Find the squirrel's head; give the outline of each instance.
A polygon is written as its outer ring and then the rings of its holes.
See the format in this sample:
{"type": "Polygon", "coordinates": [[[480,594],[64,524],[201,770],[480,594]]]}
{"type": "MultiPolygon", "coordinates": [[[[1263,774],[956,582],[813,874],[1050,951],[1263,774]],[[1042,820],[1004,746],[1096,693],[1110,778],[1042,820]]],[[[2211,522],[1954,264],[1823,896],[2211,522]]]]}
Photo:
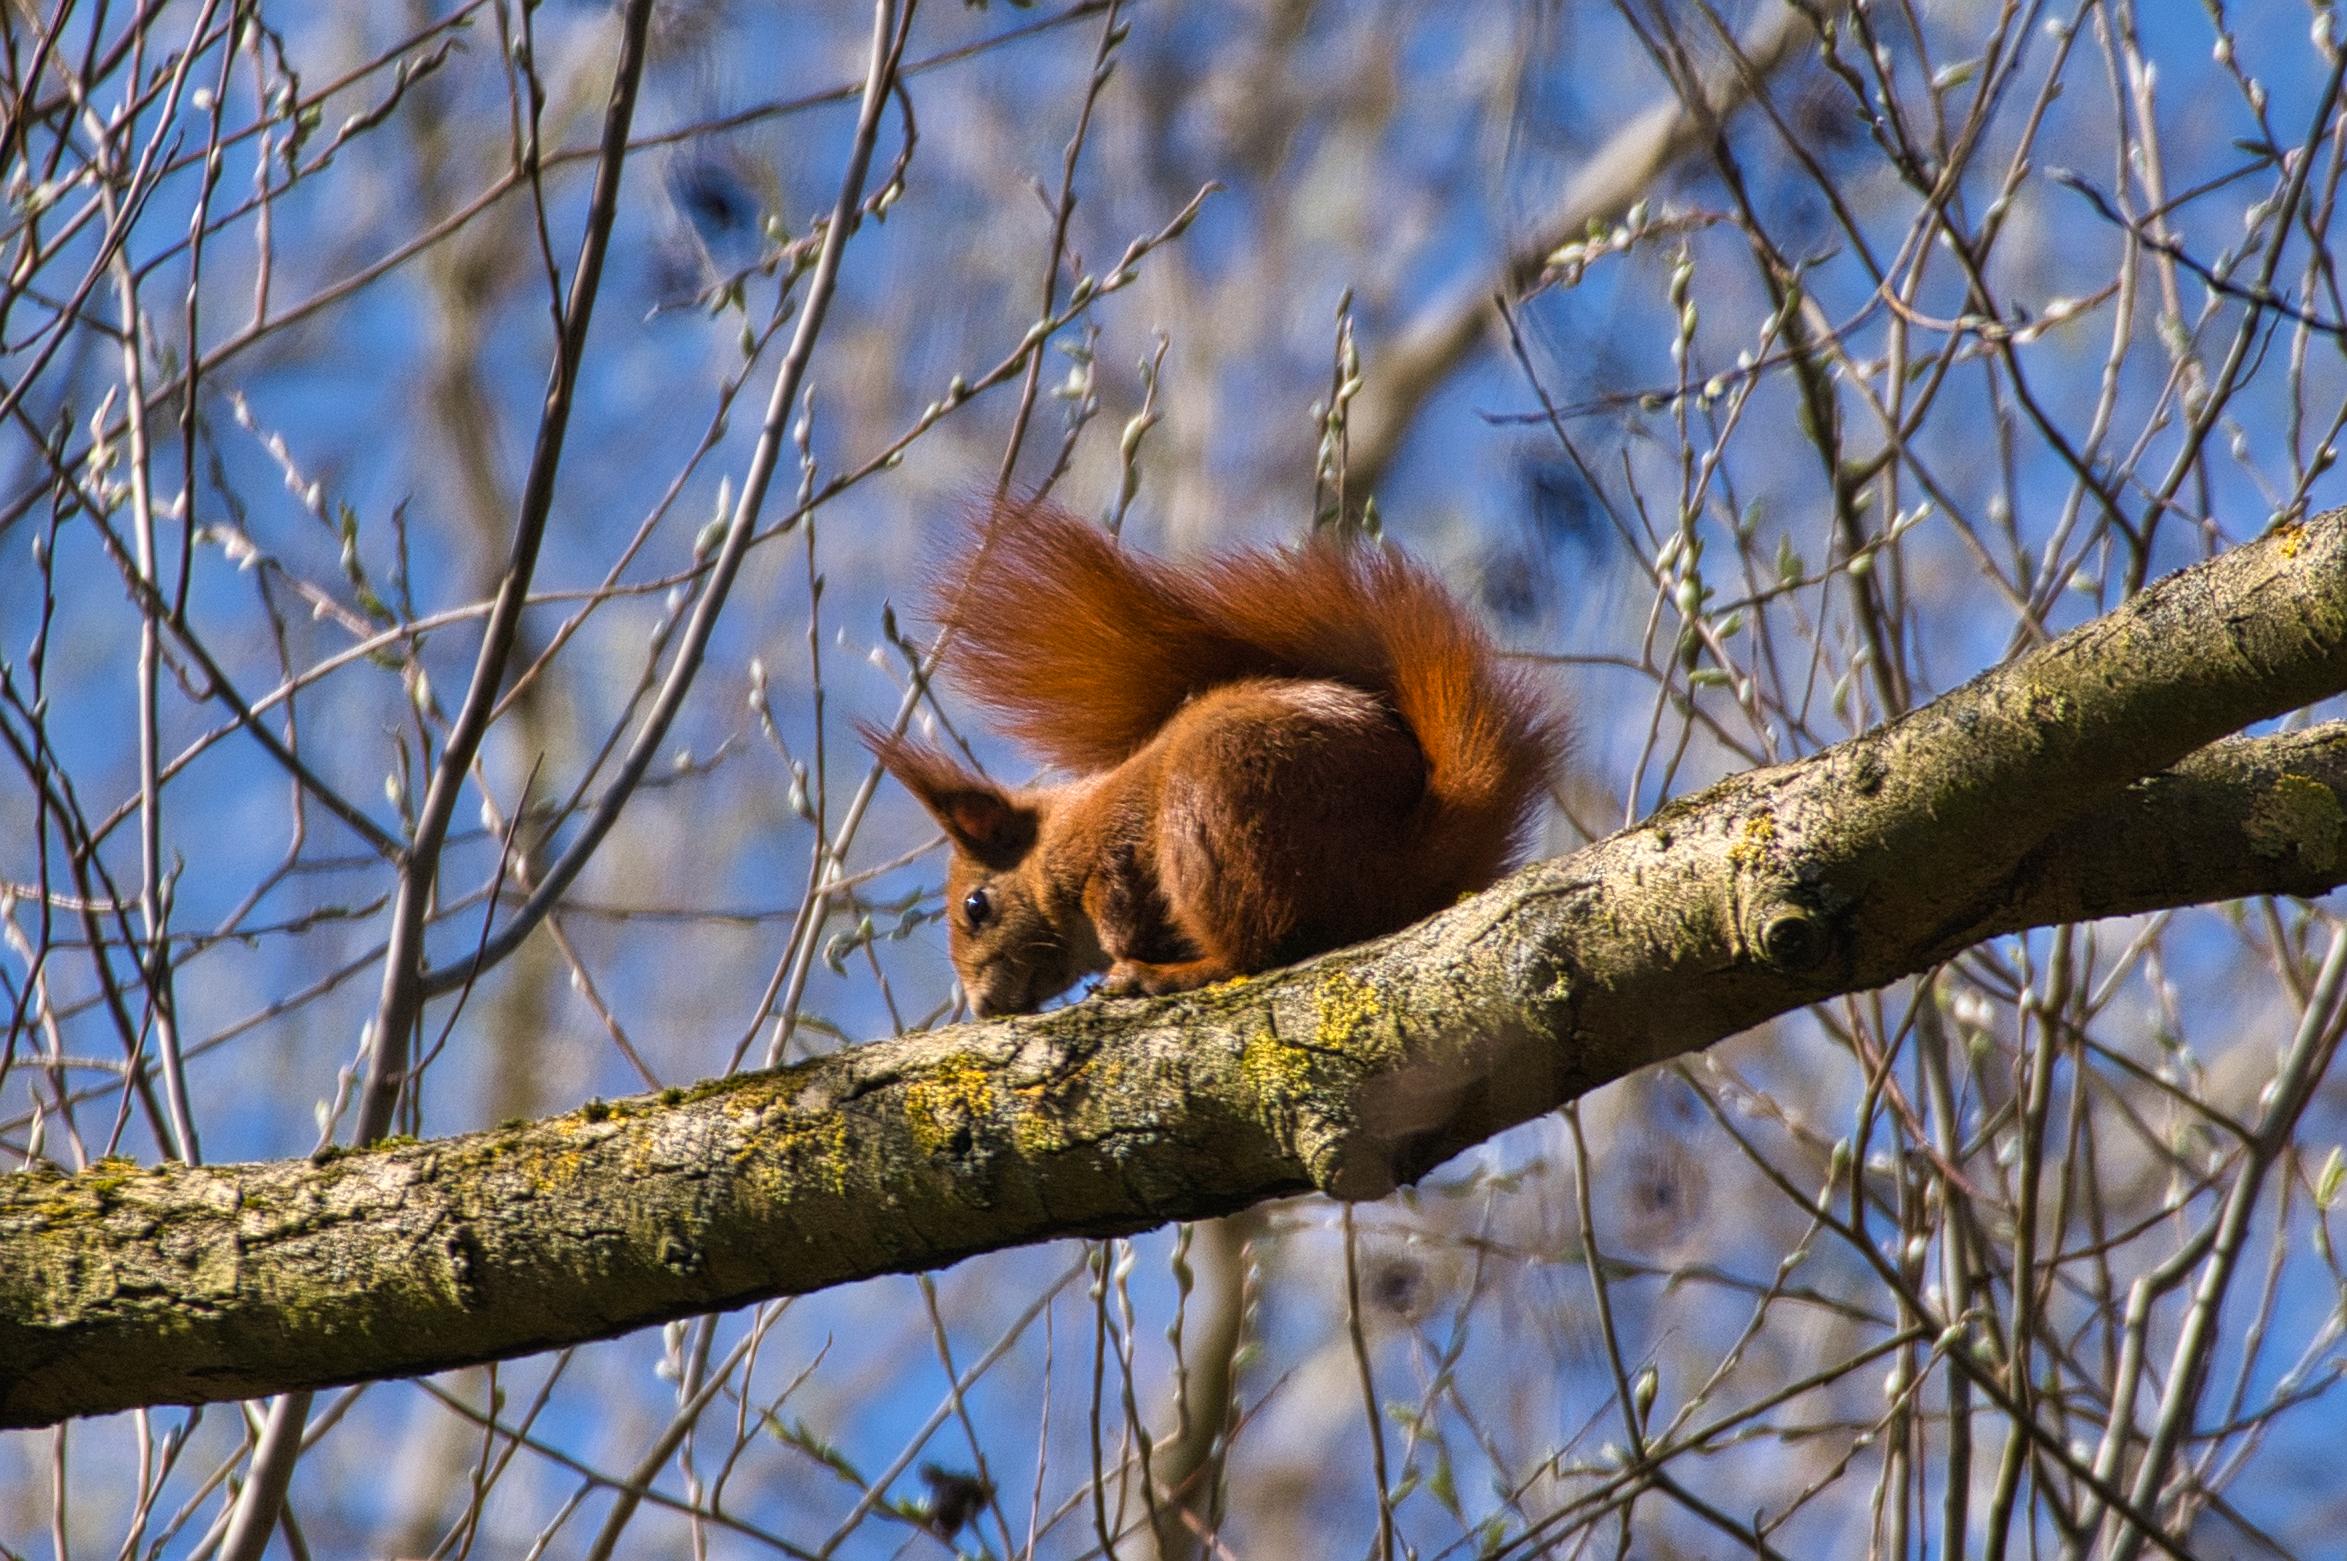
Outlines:
{"type": "Polygon", "coordinates": [[[945,885],[950,954],[972,1011],[980,1018],[1030,1012],[1106,962],[1084,916],[1058,905],[1038,850],[1049,796],[1005,790],[934,749],[865,726],[862,736],[885,768],[909,790],[945,831],[953,848],[945,885]]]}

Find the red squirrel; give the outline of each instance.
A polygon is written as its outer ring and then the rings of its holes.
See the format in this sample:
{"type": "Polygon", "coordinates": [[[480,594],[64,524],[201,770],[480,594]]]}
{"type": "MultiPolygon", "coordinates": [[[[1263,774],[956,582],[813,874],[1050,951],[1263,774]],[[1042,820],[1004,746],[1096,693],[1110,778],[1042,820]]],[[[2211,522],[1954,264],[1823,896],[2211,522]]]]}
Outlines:
{"type": "Polygon", "coordinates": [[[1285,550],[1230,553],[1184,567],[1123,550],[1104,530],[1053,507],[1001,505],[936,591],[948,675],[1016,737],[1074,777],[1058,786],[999,787],[939,750],[865,726],[866,743],[944,828],[953,848],[946,886],[951,957],[979,1017],[1032,1011],[1085,975],[1103,970],[1106,996],[1183,991],[1394,931],[1492,883],[1510,864],[1559,760],[1563,731],[1524,672],[1501,664],[1488,637],[1424,567],[1389,547],[1325,537],[1285,550]]]}

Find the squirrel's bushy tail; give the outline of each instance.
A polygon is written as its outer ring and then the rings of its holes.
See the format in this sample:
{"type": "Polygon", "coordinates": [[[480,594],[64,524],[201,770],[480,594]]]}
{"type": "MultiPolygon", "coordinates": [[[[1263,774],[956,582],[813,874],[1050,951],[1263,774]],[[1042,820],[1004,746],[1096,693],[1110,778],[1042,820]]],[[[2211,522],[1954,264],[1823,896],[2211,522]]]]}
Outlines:
{"type": "Polygon", "coordinates": [[[961,687],[999,717],[1004,728],[1052,762],[1083,773],[1110,768],[1144,744],[1187,699],[1209,687],[1255,677],[1328,679],[1385,697],[1417,739],[1429,766],[1420,855],[1454,894],[1490,883],[1509,861],[1562,756],[1563,728],[1525,672],[1503,665],[1483,630],[1426,570],[1393,549],[1321,539],[1290,550],[1233,553],[1187,569],[1121,549],[1100,527],[1046,505],[1000,506],[937,594],[951,638],[946,661],[961,687]]]}

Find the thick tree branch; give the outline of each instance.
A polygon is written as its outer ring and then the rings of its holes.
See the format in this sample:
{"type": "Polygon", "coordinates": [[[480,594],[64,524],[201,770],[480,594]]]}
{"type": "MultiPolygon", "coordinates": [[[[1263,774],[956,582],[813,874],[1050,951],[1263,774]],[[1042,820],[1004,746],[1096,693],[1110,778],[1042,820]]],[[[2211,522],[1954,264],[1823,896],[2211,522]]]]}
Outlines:
{"type": "Polygon", "coordinates": [[[2347,880],[2347,722],[2253,740],[2217,738],[2347,689],[2347,512],[2331,512],[2172,577],[2110,614],[1886,727],[1804,761],[1732,778],[1574,856],[1540,864],[1418,928],[1293,970],[1160,1002],[1091,1002],[1054,1014],[887,1041],[800,1065],[447,1141],[388,1145],[324,1162],[142,1169],[112,1161],[76,1175],[0,1178],[0,1425],[28,1425],[142,1404],[215,1400],[484,1361],[1048,1237],[1132,1231],[1318,1186],[1341,1197],[1375,1197],[1471,1145],[1626,1073],[1835,994],[1878,987],[1984,937],[2030,926],[2261,893],[2317,894],[2347,880]]]}

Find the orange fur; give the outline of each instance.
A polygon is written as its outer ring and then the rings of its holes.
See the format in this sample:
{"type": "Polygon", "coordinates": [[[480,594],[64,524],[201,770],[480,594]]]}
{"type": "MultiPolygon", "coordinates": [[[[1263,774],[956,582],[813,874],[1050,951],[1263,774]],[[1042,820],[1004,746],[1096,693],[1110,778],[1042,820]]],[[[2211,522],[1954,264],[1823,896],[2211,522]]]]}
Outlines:
{"type": "Polygon", "coordinates": [[[1109,993],[1181,990],[1395,930],[1492,881],[1509,863],[1559,759],[1563,732],[1525,675],[1499,663],[1486,635],[1428,572],[1395,550],[1319,539],[1288,551],[1234,553],[1186,568],[1125,551],[1092,524],[1039,504],[1000,508],[939,589],[949,674],[1010,732],[1077,777],[1065,785],[1022,792],[995,787],[938,752],[868,731],[876,753],[955,837],[948,893],[955,962],[980,1013],[1029,1010],[1089,971],[1107,968],[1109,993]]]}

